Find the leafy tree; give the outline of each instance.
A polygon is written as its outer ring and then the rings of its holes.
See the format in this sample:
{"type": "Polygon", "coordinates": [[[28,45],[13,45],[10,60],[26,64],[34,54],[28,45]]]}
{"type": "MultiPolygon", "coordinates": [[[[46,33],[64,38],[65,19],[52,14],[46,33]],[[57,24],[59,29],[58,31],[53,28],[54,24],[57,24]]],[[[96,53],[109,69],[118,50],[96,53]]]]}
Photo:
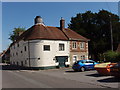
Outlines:
{"type": "Polygon", "coordinates": [[[104,53],[105,58],[107,62],[119,62],[120,60],[120,53],[113,51],[108,51],[104,53]]]}
{"type": "Polygon", "coordinates": [[[13,28],[15,29],[11,32],[13,33],[8,36],[10,36],[9,39],[14,42],[20,34],[21,33],[25,31],[25,28],[21,27],[23,28],[19,27],[17,28],[13,28]]]}
{"type": "Polygon", "coordinates": [[[84,36],[85,36],[85,37],[90,39],[89,46],[89,52],[91,56],[92,54],[93,58],[94,59],[99,60],[99,54],[103,54],[105,52],[109,50],[111,50],[111,39],[110,34],[111,36],[110,29],[110,20],[112,24],[112,25],[114,46],[114,49],[115,51],[117,47],[120,40],[120,31],[119,33],[120,27],[119,16],[116,15],[111,13],[112,12],[109,12],[105,10],[101,10],[97,13],[92,13],[91,11],[87,11],[84,13],[79,13],[74,17],[72,17],[70,22],[72,23],[68,24],[68,28],[69,28],[84,36]]]}

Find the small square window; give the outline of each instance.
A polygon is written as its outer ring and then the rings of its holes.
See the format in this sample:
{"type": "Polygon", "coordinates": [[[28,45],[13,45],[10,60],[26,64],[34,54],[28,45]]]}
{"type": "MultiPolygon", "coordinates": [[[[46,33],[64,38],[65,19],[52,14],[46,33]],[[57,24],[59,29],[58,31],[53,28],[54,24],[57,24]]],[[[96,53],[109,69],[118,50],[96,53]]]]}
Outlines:
{"type": "Polygon", "coordinates": [[[50,51],[50,45],[44,45],[44,51],[50,51]]]}

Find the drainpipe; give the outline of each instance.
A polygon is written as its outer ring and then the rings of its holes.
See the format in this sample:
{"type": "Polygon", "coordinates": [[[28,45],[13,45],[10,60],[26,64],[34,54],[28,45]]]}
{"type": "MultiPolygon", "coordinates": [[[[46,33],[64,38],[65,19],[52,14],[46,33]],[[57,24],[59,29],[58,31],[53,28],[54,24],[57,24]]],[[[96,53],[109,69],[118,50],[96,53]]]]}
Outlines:
{"type": "Polygon", "coordinates": [[[28,57],[29,63],[29,67],[31,67],[30,58],[30,50],[29,43],[29,39],[28,42],[28,57]]]}

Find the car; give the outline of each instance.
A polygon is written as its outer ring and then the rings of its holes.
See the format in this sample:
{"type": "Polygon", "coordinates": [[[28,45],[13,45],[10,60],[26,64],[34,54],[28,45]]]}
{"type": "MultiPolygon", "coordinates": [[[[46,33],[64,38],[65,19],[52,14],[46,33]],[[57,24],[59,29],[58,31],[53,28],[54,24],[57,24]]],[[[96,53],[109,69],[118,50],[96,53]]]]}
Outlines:
{"type": "Polygon", "coordinates": [[[75,71],[83,71],[81,72],[88,70],[94,69],[94,65],[99,64],[93,60],[79,60],[77,61],[73,64],[72,69],[75,71]]]}
{"type": "Polygon", "coordinates": [[[120,62],[118,62],[118,63],[110,68],[110,72],[111,76],[119,77],[120,79],[120,62]]]}
{"type": "Polygon", "coordinates": [[[105,62],[104,63],[96,64],[94,67],[100,75],[110,75],[110,68],[117,64],[118,63],[105,62]]]}

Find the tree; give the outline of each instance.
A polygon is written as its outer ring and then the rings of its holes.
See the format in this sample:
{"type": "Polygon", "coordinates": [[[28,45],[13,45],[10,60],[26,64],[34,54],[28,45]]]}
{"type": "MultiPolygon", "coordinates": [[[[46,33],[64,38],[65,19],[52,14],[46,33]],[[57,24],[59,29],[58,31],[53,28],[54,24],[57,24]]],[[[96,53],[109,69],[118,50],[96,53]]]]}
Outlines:
{"type": "Polygon", "coordinates": [[[79,13],[74,17],[72,17],[70,22],[72,23],[68,24],[68,28],[69,28],[84,36],[89,39],[90,39],[89,46],[89,53],[93,56],[95,57],[92,59],[97,59],[98,61],[99,57],[99,54],[102,54],[107,51],[111,49],[111,39],[110,34],[111,36],[110,29],[110,21],[112,22],[113,36],[114,49],[115,51],[120,40],[120,31],[119,33],[120,27],[119,16],[116,15],[111,13],[112,12],[105,11],[107,10],[101,10],[97,13],[92,13],[91,11],[87,11],[84,13],[79,13]]]}
{"type": "Polygon", "coordinates": [[[14,42],[21,33],[25,31],[25,28],[21,27],[23,28],[19,27],[18,28],[14,28],[13,32],[12,30],[12,35],[11,33],[9,39],[14,42]]]}
{"type": "Polygon", "coordinates": [[[104,55],[107,63],[108,62],[119,62],[120,60],[120,53],[113,51],[108,51],[104,53],[104,55]]]}

